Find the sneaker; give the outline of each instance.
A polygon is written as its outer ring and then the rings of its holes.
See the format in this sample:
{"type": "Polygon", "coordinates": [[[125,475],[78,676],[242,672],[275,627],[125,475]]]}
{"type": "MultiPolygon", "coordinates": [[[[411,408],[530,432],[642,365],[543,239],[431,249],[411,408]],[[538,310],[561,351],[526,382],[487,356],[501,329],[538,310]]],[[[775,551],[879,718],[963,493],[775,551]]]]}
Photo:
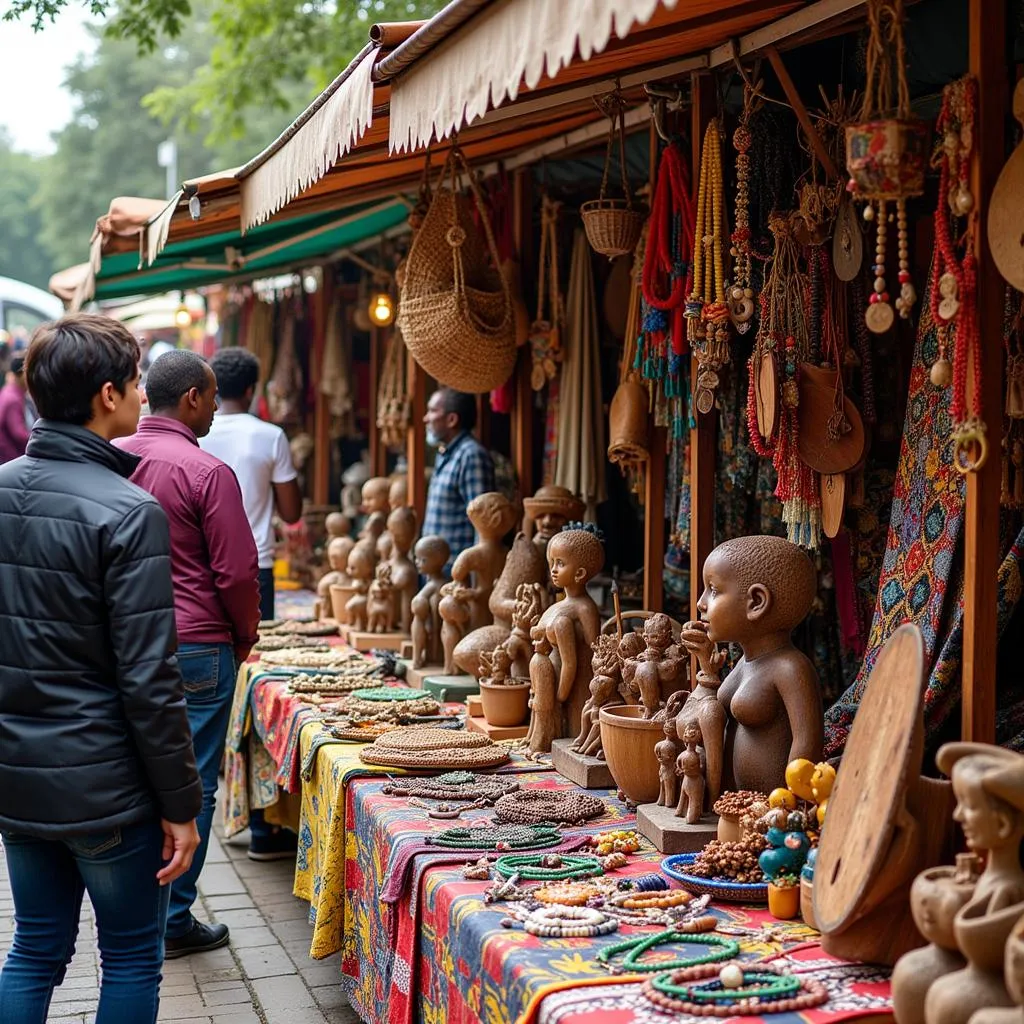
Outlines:
{"type": "Polygon", "coordinates": [[[248,853],[249,859],[260,862],[266,862],[289,859],[293,859],[297,855],[298,838],[295,834],[285,829],[279,829],[267,835],[253,836],[250,842],[248,853]]]}
{"type": "Polygon", "coordinates": [[[192,929],[182,937],[165,939],[165,960],[171,960],[194,953],[210,951],[227,945],[229,941],[229,928],[223,924],[205,924],[193,919],[192,929]]]}

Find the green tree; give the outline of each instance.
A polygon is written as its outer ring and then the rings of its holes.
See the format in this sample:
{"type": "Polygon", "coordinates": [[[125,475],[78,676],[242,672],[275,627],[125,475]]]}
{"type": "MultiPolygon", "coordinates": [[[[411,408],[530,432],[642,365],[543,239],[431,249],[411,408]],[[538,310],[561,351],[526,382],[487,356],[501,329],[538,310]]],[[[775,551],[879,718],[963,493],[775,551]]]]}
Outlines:
{"type": "Polygon", "coordinates": [[[55,266],[41,240],[42,226],[41,212],[35,200],[46,160],[15,151],[7,130],[0,126],[0,181],[4,182],[0,190],[0,275],[11,277],[45,288],[55,266]]]}

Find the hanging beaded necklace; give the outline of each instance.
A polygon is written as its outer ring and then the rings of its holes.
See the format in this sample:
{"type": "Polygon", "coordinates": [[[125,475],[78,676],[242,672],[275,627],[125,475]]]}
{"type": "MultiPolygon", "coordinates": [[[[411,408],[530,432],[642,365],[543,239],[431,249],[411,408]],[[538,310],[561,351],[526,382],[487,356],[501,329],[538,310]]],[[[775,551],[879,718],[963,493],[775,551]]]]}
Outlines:
{"type": "Polygon", "coordinates": [[[501,797],[495,804],[496,816],[502,821],[524,824],[538,824],[544,822],[556,822],[577,824],[605,813],[607,809],[605,803],[598,798],[578,791],[519,790],[501,797]]]}
{"type": "Polygon", "coordinates": [[[736,941],[703,934],[692,934],[670,929],[651,936],[635,936],[600,950],[595,959],[613,973],[642,973],[665,972],[728,960],[739,954],[740,946],[736,941]],[[711,947],[707,953],[691,957],[686,957],[669,960],[646,961],[642,959],[649,951],[660,946],[674,943],[711,947]],[[626,954],[620,965],[611,962],[622,953],[626,954]]]}
{"type": "Polygon", "coordinates": [[[427,844],[450,849],[483,850],[497,851],[539,849],[560,844],[564,839],[554,827],[513,825],[501,826],[461,827],[450,828],[424,839],[427,844]]]}
{"type": "Polygon", "coordinates": [[[750,118],[759,106],[759,102],[750,86],[745,84],[743,109],[739,123],[733,134],[732,143],[737,152],[735,165],[736,171],[735,226],[731,236],[732,245],[730,251],[733,261],[733,277],[728,289],[730,317],[738,334],[742,335],[748,333],[755,312],[754,293],[751,283],[750,171],[751,167],[750,150],[753,144],[753,136],[750,130],[750,118]]]}
{"type": "Polygon", "coordinates": [[[525,880],[542,881],[555,881],[602,876],[605,871],[597,857],[588,856],[561,854],[531,855],[499,856],[494,869],[505,878],[516,876],[525,880]]]}
{"type": "Polygon", "coordinates": [[[713,118],[709,123],[704,137],[695,224],[695,249],[693,263],[693,287],[684,312],[688,322],[688,337],[698,362],[698,373],[694,388],[694,403],[699,412],[706,414],[712,409],[720,380],[719,373],[729,360],[729,308],[726,302],[723,252],[726,233],[719,121],[713,118]]]}
{"type": "Polygon", "coordinates": [[[980,341],[977,324],[977,265],[974,249],[975,227],[974,200],[967,183],[974,150],[974,129],[977,106],[977,82],[972,76],[967,76],[946,86],[936,130],[942,142],[935,158],[940,170],[939,197],[934,217],[936,253],[930,283],[930,309],[938,330],[938,357],[931,369],[931,382],[938,387],[953,386],[950,404],[955,467],[962,473],[977,471],[987,458],[986,426],[980,417],[982,378],[980,341]],[[968,218],[960,239],[963,256],[958,258],[953,226],[960,217],[968,218]],[[973,373],[972,391],[968,399],[967,379],[969,362],[973,373]],[[947,356],[952,335],[953,367],[947,356]]]}

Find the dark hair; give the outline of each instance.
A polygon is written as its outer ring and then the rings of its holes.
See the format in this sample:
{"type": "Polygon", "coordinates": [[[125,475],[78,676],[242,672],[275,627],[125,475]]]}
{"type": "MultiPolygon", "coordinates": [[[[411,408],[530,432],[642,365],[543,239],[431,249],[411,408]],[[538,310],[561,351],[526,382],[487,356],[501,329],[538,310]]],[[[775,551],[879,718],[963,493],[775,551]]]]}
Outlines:
{"type": "Polygon", "coordinates": [[[37,327],[26,355],[25,366],[28,388],[42,418],[82,426],[92,419],[92,401],[106,383],[111,383],[123,396],[129,382],[137,378],[140,353],[137,341],[125,325],[102,315],[76,313],[37,327]]]}
{"type": "Polygon", "coordinates": [[[10,364],[10,371],[16,375],[20,375],[24,372],[25,354],[19,352],[12,357],[10,364]]]}
{"type": "Polygon", "coordinates": [[[218,350],[211,358],[210,365],[217,377],[218,390],[221,397],[228,400],[242,400],[248,391],[256,387],[259,379],[260,365],[258,358],[251,352],[241,347],[229,347],[218,350]]]}
{"type": "Polygon", "coordinates": [[[443,408],[446,413],[454,413],[458,415],[460,428],[467,431],[472,431],[476,425],[477,415],[477,400],[475,395],[460,392],[446,386],[439,389],[443,408]]]}
{"type": "Polygon", "coordinates": [[[174,349],[163,354],[154,361],[146,376],[145,389],[151,411],[176,409],[182,396],[194,388],[204,394],[209,384],[206,361],[196,353],[185,349],[174,349]]]}

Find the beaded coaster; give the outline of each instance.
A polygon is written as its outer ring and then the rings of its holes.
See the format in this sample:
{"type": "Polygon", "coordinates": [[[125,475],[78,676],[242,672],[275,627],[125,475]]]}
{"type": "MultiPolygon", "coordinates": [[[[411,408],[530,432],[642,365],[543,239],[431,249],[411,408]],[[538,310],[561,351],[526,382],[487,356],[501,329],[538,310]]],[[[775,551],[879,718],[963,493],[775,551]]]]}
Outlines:
{"type": "Polygon", "coordinates": [[[380,686],[381,687],[366,688],[353,691],[352,697],[364,701],[380,702],[405,701],[420,699],[424,696],[422,691],[408,687],[380,686]]]}
{"type": "Polygon", "coordinates": [[[339,740],[370,743],[386,733],[401,727],[390,723],[372,723],[362,726],[328,726],[327,730],[332,737],[339,740]]]}
{"type": "Polygon", "coordinates": [[[435,728],[414,728],[384,735],[358,753],[365,763],[392,767],[449,768],[495,767],[510,760],[508,753],[483,735],[435,728]]]}
{"type": "Polygon", "coordinates": [[[579,823],[604,814],[607,809],[605,803],[596,797],[574,790],[557,791],[553,790],[530,790],[512,793],[499,799],[495,805],[496,814],[500,820],[524,824],[547,822],[579,823]]]}

